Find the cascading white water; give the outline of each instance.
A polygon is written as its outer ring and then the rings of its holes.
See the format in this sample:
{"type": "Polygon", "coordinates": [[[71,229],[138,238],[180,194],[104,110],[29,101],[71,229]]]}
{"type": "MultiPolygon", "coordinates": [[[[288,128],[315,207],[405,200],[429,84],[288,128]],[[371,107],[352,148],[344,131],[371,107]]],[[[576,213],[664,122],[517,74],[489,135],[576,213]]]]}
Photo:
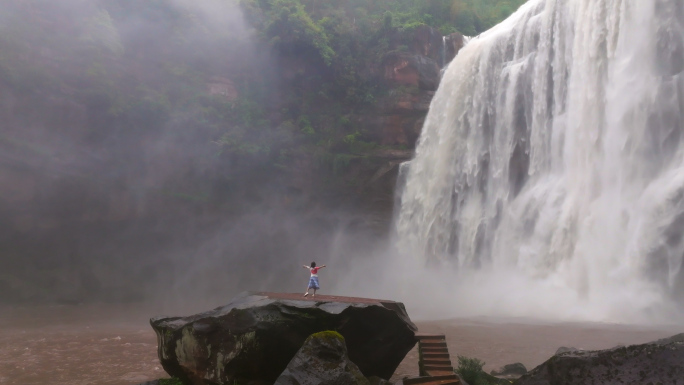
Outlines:
{"type": "MultiPolygon", "coordinates": [[[[399,245],[413,257],[425,260],[428,265],[453,265],[463,278],[470,274],[509,275],[528,282],[514,288],[526,293],[519,298],[533,303],[542,286],[562,290],[566,307],[570,298],[593,313],[586,318],[614,319],[629,306],[635,311],[665,314],[684,297],[684,137],[684,3],[680,0],[530,0],[506,21],[470,41],[448,67],[433,101],[403,187],[396,222],[399,245]]],[[[492,285],[500,290],[488,290],[491,300],[513,288],[483,279],[477,285],[492,285]]]]}

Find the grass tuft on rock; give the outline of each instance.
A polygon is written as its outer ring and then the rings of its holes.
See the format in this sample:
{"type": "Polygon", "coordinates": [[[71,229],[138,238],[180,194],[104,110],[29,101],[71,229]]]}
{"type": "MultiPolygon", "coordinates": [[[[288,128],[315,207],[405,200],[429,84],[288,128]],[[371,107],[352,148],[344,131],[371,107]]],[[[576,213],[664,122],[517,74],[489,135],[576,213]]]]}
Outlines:
{"type": "Polygon", "coordinates": [[[513,382],[506,380],[497,378],[483,371],[482,369],[485,364],[485,362],[479,359],[462,356],[458,356],[458,366],[455,372],[460,375],[462,379],[470,385],[501,385],[510,384],[513,382]]]}
{"type": "Polygon", "coordinates": [[[311,339],[315,338],[332,339],[338,339],[343,341],[344,342],[345,341],[343,336],[339,333],[335,331],[323,331],[316,333],[312,334],[309,338],[311,339]]]}

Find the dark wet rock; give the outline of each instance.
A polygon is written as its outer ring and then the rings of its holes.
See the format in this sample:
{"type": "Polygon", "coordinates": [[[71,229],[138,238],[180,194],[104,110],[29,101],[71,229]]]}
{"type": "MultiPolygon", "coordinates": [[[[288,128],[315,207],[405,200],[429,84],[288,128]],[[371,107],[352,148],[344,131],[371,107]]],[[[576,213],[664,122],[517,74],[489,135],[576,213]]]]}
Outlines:
{"type": "Polygon", "coordinates": [[[558,348],[556,352],[555,351],[555,355],[564,354],[562,353],[576,352],[582,350],[572,347],[563,347],[565,346],[558,348]]]}
{"type": "Polygon", "coordinates": [[[414,86],[421,89],[433,91],[437,89],[440,79],[440,67],[436,62],[428,57],[418,54],[414,54],[407,52],[398,52],[397,51],[386,54],[382,61],[381,66],[384,70],[384,78],[387,83],[391,85],[397,85],[414,86]]]}
{"type": "Polygon", "coordinates": [[[464,36],[457,32],[451,34],[444,37],[443,42],[444,47],[442,68],[444,67],[453,60],[460,50],[465,44],[464,36]]]}
{"type": "Polygon", "coordinates": [[[667,345],[673,343],[684,343],[684,333],[681,333],[674,336],[662,339],[660,339],[652,343],[659,345],[667,345]]]}
{"type": "Polygon", "coordinates": [[[296,354],[276,381],[274,385],[335,385],[339,384],[360,385],[370,385],[369,380],[365,378],[357,366],[349,360],[344,338],[338,333],[329,331],[312,334],[296,354]]]}
{"type": "Polygon", "coordinates": [[[646,344],[596,351],[574,351],[556,355],[518,380],[517,385],[544,385],[561,384],[565,385],[614,384],[671,384],[682,383],[684,376],[684,333],[670,338],[646,344]]]}
{"type": "Polygon", "coordinates": [[[527,373],[526,367],[521,363],[512,363],[514,364],[509,364],[502,367],[496,370],[491,370],[491,375],[498,377],[502,377],[504,378],[511,379],[518,378],[527,373]]]}
{"type": "Polygon", "coordinates": [[[179,317],[152,318],[151,324],[158,337],[158,354],[164,369],[171,375],[193,384],[273,384],[309,336],[320,331],[333,330],[339,332],[345,339],[350,360],[356,364],[365,377],[377,376],[388,380],[406,354],[415,344],[415,327],[408,317],[403,304],[397,302],[344,297],[318,296],[314,299],[303,299],[300,295],[269,293],[247,293],[235,297],[228,305],[203,313],[183,318],[179,317]]]}
{"type": "Polygon", "coordinates": [[[392,385],[392,383],[390,381],[380,378],[376,376],[371,376],[373,377],[368,378],[370,385],[392,385]]]}

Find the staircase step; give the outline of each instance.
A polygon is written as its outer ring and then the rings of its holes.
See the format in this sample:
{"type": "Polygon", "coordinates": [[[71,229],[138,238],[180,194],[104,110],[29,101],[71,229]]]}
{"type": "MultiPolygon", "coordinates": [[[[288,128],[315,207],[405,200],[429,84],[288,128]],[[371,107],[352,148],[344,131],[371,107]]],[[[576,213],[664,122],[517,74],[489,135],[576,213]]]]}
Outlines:
{"type": "MultiPolygon", "coordinates": [[[[434,383],[441,384],[459,384],[462,382],[458,380],[441,380],[439,381],[426,383],[426,385],[429,384],[436,384],[434,383]]],[[[434,378],[433,376],[432,378],[434,378]]]]}
{"type": "Polygon", "coordinates": [[[447,359],[440,359],[442,360],[436,359],[438,360],[432,359],[428,359],[430,360],[423,360],[423,365],[438,365],[436,366],[442,365],[447,366],[445,365],[451,366],[451,360],[447,359]]]}
{"type": "Polygon", "coordinates": [[[420,339],[433,338],[445,338],[445,334],[425,333],[416,333],[415,336],[420,339]]]}
{"type": "Polygon", "coordinates": [[[424,364],[423,367],[426,370],[449,370],[453,373],[453,368],[451,364],[446,362],[442,362],[438,363],[434,363],[424,364]]]}
{"type": "Polygon", "coordinates": [[[449,349],[445,348],[447,347],[444,347],[440,348],[423,348],[419,350],[424,354],[449,354],[449,349]]]}
{"type": "Polygon", "coordinates": [[[449,371],[453,373],[453,367],[449,364],[426,364],[428,365],[423,365],[424,370],[429,371],[433,370],[440,371],[449,371]]]}
{"type": "Polygon", "coordinates": [[[445,335],[441,334],[417,334],[416,337],[418,343],[420,358],[420,370],[423,377],[403,380],[403,385],[461,385],[459,378],[455,375],[453,367],[451,362],[445,335]]]}
{"type": "Polygon", "coordinates": [[[451,364],[451,360],[447,357],[449,356],[443,357],[427,357],[423,356],[422,359],[422,361],[426,363],[429,362],[434,362],[447,363],[451,364]]]}
{"type": "Polygon", "coordinates": [[[425,359],[445,359],[450,360],[450,356],[448,352],[427,352],[423,350],[422,353],[422,357],[425,359]]]}
{"type": "Polygon", "coordinates": [[[454,383],[459,383],[459,377],[454,374],[449,375],[436,376],[426,377],[420,377],[405,379],[403,381],[404,385],[414,385],[431,383],[435,381],[457,381],[454,383]]]}
{"type": "MultiPolygon", "coordinates": [[[[446,375],[449,373],[447,372],[427,372],[427,375],[430,376],[435,376],[446,375]]],[[[451,381],[456,381],[454,380],[448,380],[451,381]]]]}
{"type": "Polygon", "coordinates": [[[442,347],[446,348],[447,346],[445,341],[437,342],[422,342],[422,340],[419,344],[420,347],[423,348],[433,348],[442,347]]]}
{"type": "Polygon", "coordinates": [[[443,362],[449,364],[451,364],[451,359],[450,361],[449,357],[427,357],[423,356],[423,361],[424,363],[433,362],[443,362]]]}
{"type": "Polygon", "coordinates": [[[429,342],[444,341],[446,340],[444,336],[431,336],[427,337],[417,337],[418,341],[421,342],[429,342]]]}

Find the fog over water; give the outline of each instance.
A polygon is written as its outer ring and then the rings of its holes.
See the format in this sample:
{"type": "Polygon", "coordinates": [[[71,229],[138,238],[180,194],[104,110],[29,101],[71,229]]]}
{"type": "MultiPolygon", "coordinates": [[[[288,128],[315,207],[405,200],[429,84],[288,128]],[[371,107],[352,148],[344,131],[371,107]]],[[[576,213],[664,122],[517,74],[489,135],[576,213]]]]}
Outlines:
{"type": "MultiPolygon", "coordinates": [[[[124,1],[60,0],[45,8],[11,0],[0,16],[0,27],[16,36],[29,36],[22,24],[55,38],[26,42],[26,60],[43,60],[64,83],[49,92],[30,93],[11,83],[24,76],[18,71],[0,81],[1,154],[0,239],[0,301],[16,305],[40,303],[143,302],[156,312],[183,313],[220,305],[242,290],[303,291],[308,273],[300,266],[314,260],[329,267],[320,273],[324,293],[386,298],[405,302],[412,317],[426,319],[472,316],[523,317],[557,320],[669,324],[683,320],[684,282],[682,233],[684,172],[683,124],[684,10],[678,0],[531,0],[509,19],[470,41],[448,67],[430,109],[416,153],[400,186],[394,235],[387,236],[373,227],[374,214],[310,196],[295,188],[291,174],[264,172],[258,160],[223,159],[211,144],[221,138],[213,126],[187,128],[197,110],[184,109],[173,99],[200,77],[234,79],[239,93],[265,84],[270,87],[269,111],[278,111],[278,98],[285,94],[274,75],[276,63],[232,2],[173,0],[160,14],[140,11],[124,1]],[[160,111],[153,120],[141,123],[135,109],[123,118],[115,113],[124,104],[101,89],[138,92],[145,113],[160,111]],[[184,29],[178,33],[168,16],[179,17],[184,29]],[[170,74],[189,74],[175,84],[170,74]]],[[[23,47],[6,37],[4,47],[23,47]]]]}
{"type": "MultiPolygon", "coordinates": [[[[243,290],[303,291],[309,274],[300,267],[315,260],[337,266],[326,280],[328,285],[342,278],[338,271],[378,242],[376,234],[364,229],[366,213],[357,213],[304,192],[290,174],[265,169],[267,155],[228,156],[221,126],[210,119],[248,105],[241,96],[267,89],[265,112],[278,111],[281,96],[287,93],[274,75],[276,61],[244,18],[236,2],[215,0],[150,2],[62,0],[47,2],[11,0],[0,6],[0,51],[0,118],[3,122],[0,134],[0,263],[0,301],[10,303],[148,302],[174,309],[219,305],[243,290]],[[234,98],[236,108],[227,108],[221,97],[234,98]],[[208,95],[218,86],[220,95],[208,95]]],[[[231,131],[279,152],[272,139],[246,126],[231,131]]],[[[255,120],[272,118],[258,115],[255,120]]]]}

